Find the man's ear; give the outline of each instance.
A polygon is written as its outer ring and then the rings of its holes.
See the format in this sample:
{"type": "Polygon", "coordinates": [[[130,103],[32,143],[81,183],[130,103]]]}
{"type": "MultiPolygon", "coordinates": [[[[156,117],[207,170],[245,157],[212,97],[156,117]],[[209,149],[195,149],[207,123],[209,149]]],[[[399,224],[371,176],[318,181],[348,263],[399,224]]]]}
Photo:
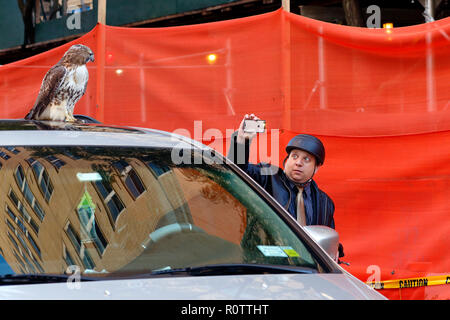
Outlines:
{"type": "Polygon", "coordinates": [[[289,154],[288,154],[283,161],[283,168],[285,168],[285,164],[288,158],[289,158],[289,154]]]}
{"type": "Polygon", "coordinates": [[[314,170],[314,174],[316,174],[319,169],[320,166],[318,166],[316,165],[314,170]]]}

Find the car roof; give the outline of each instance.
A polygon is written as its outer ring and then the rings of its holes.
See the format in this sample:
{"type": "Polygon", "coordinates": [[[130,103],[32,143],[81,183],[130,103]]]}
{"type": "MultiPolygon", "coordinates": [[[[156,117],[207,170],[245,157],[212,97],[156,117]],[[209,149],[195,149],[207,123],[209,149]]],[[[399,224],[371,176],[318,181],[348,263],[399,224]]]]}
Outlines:
{"type": "Polygon", "coordinates": [[[43,130],[82,131],[87,131],[118,132],[120,131],[125,132],[144,133],[143,131],[138,129],[124,126],[115,126],[99,124],[73,123],[69,122],[53,121],[37,121],[33,120],[11,119],[0,119],[0,131],[16,131],[43,130]]]}
{"type": "Polygon", "coordinates": [[[174,148],[187,149],[209,149],[208,147],[192,139],[176,134],[160,130],[144,128],[123,126],[108,125],[93,123],[74,123],[54,121],[40,121],[16,119],[5,119],[0,121],[0,146],[13,146],[68,145],[77,146],[81,145],[100,146],[124,146],[174,148]]]}

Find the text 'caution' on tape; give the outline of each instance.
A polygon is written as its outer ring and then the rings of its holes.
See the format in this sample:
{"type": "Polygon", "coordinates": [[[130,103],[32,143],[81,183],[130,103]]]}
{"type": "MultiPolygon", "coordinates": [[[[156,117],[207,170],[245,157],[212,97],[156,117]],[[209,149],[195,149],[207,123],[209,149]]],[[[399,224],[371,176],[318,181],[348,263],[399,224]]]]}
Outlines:
{"type": "Polygon", "coordinates": [[[450,275],[440,275],[438,276],[433,276],[413,278],[403,279],[390,280],[375,282],[366,282],[366,284],[376,289],[386,289],[407,288],[411,288],[427,286],[440,285],[445,285],[450,284],[450,275]]]}

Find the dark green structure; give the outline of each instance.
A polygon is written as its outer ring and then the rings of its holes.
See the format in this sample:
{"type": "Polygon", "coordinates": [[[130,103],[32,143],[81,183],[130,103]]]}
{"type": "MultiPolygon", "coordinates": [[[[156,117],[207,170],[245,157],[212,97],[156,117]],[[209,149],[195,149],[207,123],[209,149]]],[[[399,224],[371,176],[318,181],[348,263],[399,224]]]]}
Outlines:
{"type": "Polygon", "coordinates": [[[20,45],[23,43],[24,31],[24,27],[22,17],[16,1],[4,0],[0,0],[0,50],[20,45]]]}
{"type": "MultiPolygon", "coordinates": [[[[107,0],[106,21],[106,25],[119,26],[134,24],[140,22],[149,21],[160,17],[171,16],[179,14],[240,1],[232,0],[161,0],[157,1],[141,0],[126,1],[120,0],[107,0]]],[[[80,13],[77,21],[73,15],[65,15],[60,18],[42,22],[36,25],[35,30],[35,43],[50,41],[83,34],[90,31],[97,24],[97,0],[94,0],[94,9],[80,13]]],[[[0,50],[21,46],[24,38],[24,25],[17,1],[5,0],[0,0],[0,50]]]]}

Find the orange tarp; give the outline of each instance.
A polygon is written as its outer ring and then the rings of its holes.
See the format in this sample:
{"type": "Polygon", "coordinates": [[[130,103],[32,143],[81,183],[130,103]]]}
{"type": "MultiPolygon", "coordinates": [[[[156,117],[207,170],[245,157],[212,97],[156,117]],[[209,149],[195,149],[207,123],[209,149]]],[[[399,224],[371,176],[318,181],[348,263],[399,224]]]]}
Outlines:
{"type": "MultiPolygon", "coordinates": [[[[260,139],[258,148],[271,150],[255,154],[254,161],[269,160],[280,163],[284,156],[284,144],[299,131],[314,134],[323,139],[327,152],[325,163],[316,176],[319,184],[336,203],[335,222],[347,255],[342,259],[351,263],[346,269],[363,281],[367,281],[375,269],[379,269],[379,280],[385,280],[450,273],[449,233],[450,223],[447,219],[450,211],[450,18],[422,25],[390,29],[367,29],[330,24],[277,10],[271,13],[239,19],[197,25],[165,28],[124,28],[99,25],[86,35],[68,44],[30,58],[0,67],[0,118],[22,118],[33,105],[45,72],[56,63],[71,44],[82,43],[92,48],[97,61],[88,65],[90,76],[87,92],[76,107],[75,114],[87,114],[109,124],[141,126],[183,133],[226,153],[226,139],[237,126],[245,113],[254,113],[268,122],[268,134],[260,139]],[[277,145],[270,144],[276,138],[277,145]]],[[[450,299],[449,286],[440,286],[380,291],[388,297],[396,299],[450,299]]]]}

